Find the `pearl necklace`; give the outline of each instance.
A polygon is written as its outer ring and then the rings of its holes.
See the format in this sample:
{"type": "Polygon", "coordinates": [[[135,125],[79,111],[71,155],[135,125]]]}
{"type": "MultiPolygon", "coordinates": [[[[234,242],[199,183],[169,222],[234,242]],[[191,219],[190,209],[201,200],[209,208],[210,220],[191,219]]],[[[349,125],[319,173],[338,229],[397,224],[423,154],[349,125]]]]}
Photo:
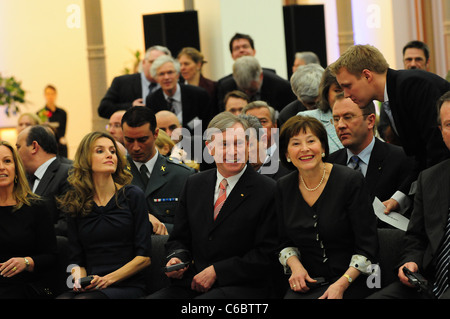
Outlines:
{"type": "Polygon", "coordinates": [[[302,177],[302,175],[300,175],[300,179],[303,185],[307,191],[312,192],[316,191],[322,184],[324,180],[326,172],[325,165],[324,163],[323,170],[323,174],[321,180],[318,185],[314,188],[308,188],[305,183],[302,177]]]}

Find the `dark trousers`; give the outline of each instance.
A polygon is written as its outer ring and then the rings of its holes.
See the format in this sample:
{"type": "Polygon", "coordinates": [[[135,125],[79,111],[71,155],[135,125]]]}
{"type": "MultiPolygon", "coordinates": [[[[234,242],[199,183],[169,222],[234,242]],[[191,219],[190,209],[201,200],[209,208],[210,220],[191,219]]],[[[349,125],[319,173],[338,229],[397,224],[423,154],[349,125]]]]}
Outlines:
{"type": "Polygon", "coordinates": [[[146,297],[146,299],[264,299],[269,297],[269,290],[264,288],[259,288],[239,286],[216,287],[205,293],[199,293],[187,287],[183,287],[173,285],[162,289],[146,297]]]}
{"type": "MultiPolygon", "coordinates": [[[[429,294],[426,293],[415,288],[409,287],[403,284],[397,280],[389,285],[368,297],[367,299],[432,299],[429,294]]],[[[448,288],[440,298],[441,299],[450,299],[450,291],[448,288]]]]}

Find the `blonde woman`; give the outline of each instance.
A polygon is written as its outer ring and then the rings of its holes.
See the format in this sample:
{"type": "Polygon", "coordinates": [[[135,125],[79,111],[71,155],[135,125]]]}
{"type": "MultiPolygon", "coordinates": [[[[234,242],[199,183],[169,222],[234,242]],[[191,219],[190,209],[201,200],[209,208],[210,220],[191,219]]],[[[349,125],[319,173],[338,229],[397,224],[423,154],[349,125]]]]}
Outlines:
{"type": "Polygon", "coordinates": [[[61,208],[69,214],[68,225],[68,233],[70,252],[70,263],[78,266],[71,269],[75,284],[72,291],[63,294],[58,298],[95,299],[139,298],[145,294],[145,287],[142,270],[150,264],[150,251],[152,227],[149,221],[145,198],[141,189],[131,184],[132,175],[125,169],[126,163],[113,137],[106,132],[93,132],[85,136],[79,145],[68,180],[72,187],[59,201],[61,208]],[[87,286],[81,287],[78,279],[93,275],[87,286]]]}
{"type": "Polygon", "coordinates": [[[30,299],[46,297],[52,298],[52,279],[54,275],[54,267],[56,263],[56,238],[53,223],[50,216],[43,203],[38,196],[32,193],[28,185],[23,165],[14,147],[9,142],[0,141],[0,299],[30,299]]]}
{"type": "Polygon", "coordinates": [[[42,122],[40,118],[35,114],[31,113],[23,113],[23,114],[19,116],[17,126],[17,133],[19,133],[25,128],[30,126],[42,124],[42,122]]]}

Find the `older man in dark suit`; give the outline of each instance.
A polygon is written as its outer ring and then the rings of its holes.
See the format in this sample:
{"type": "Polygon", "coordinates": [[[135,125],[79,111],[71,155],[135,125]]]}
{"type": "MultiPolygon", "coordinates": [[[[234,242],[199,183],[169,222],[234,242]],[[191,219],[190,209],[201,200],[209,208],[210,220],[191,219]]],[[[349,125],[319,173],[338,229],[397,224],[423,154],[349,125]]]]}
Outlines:
{"type": "MultiPolygon", "coordinates": [[[[242,56],[236,60],[233,66],[233,76],[222,80],[218,85],[218,99],[219,103],[223,101],[226,94],[231,91],[239,89],[247,94],[251,101],[261,100],[266,102],[280,112],[285,106],[294,101],[296,97],[292,91],[290,83],[273,72],[262,69],[257,59],[252,56],[242,56]]],[[[224,104],[218,106],[220,111],[224,111],[224,104]]]]}
{"type": "MultiPolygon", "coordinates": [[[[449,285],[450,285],[448,269],[449,265],[450,221],[450,205],[449,201],[450,187],[450,160],[445,160],[421,172],[418,179],[413,212],[405,236],[405,243],[403,255],[398,265],[398,276],[399,280],[370,297],[376,299],[387,298],[391,299],[395,298],[406,299],[431,298],[450,299],[450,294],[449,285]],[[404,266],[414,273],[420,273],[428,280],[429,286],[420,289],[412,284],[405,275],[403,271],[404,266]]],[[[448,150],[450,150],[450,92],[446,92],[438,101],[438,122],[442,137],[448,150]]]]}
{"type": "Polygon", "coordinates": [[[361,107],[374,100],[383,102],[383,107],[389,118],[392,127],[399,137],[402,146],[408,156],[414,156],[416,160],[416,167],[415,172],[416,178],[420,171],[448,158],[448,151],[442,141],[435,121],[437,114],[435,103],[442,95],[450,89],[450,83],[435,74],[421,70],[392,70],[379,50],[369,45],[356,45],[351,47],[334,63],[329,67],[336,77],[346,96],[350,98],[361,107]]]}
{"type": "Polygon", "coordinates": [[[123,75],[115,77],[112,82],[110,87],[101,101],[98,110],[99,117],[109,119],[113,113],[119,110],[126,110],[131,107],[139,105],[144,107],[146,97],[158,89],[159,85],[150,73],[150,69],[154,61],[161,55],[167,55],[171,56],[171,52],[166,48],[162,46],[153,46],[147,49],[144,59],[142,61],[142,71],[137,73],[123,75]]]}
{"type": "Polygon", "coordinates": [[[164,110],[170,111],[176,114],[182,126],[192,132],[196,124],[195,120],[200,120],[204,123],[208,123],[215,111],[213,107],[211,98],[206,90],[200,87],[182,84],[179,83],[180,70],[180,66],[178,61],[168,56],[162,56],[156,59],[151,69],[152,75],[160,85],[162,87],[147,97],[146,102],[146,106],[152,109],[154,113],[164,110]]]}
{"type": "Polygon", "coordinates": [[[46,200],[48,207],[52,214],[55,227],[56,234],[60,236],[67,236],[67,226],[65,214],[57,208],[55,197],[61,195],[68,189],[69,185],[67,181],[68,172],[72,165],[66,162],[62,162],[57,156],[57,144],[55,136],[49,127],[39,125],[29,127],[19,133],[16,143],[16,147],[24,165],[33,192],[41,196],[46,200]]]}
{"type": "Polygon", "coordinates": [[[254,171],[248,162],[248,141],[244,134],[248,124],[227,111],[215,116],[209,124],[207,146],[216,163],[217,168],[198,173],[188,179],[181,196],[174,229],[166,245],[168,260],[167,266],[175,265],[184,262],[191,262],[189,266],[177,271],[171,271],[166,274],[172,279],[172,285],[150,296],[150,298],[210,298],[214,299],[229,298],[266,298],[270,296],[271,280],[274,275],[271,270],[276,260],[275,251],[277,244],[277,232],[274,202],[275,181],[254,171]]]}
{"type": "Polygon", "coordinates": [[[166,234],[171,232],[173,225],[175,216],[175,212],[179,202],[179,196],[186,180],[189,176],[195,172],[193,169],[161,155],[157,150],[155,145],[155,141],[158,135],[158,131],[155,114],[147,107],[138,106],[132,108],[125,113],[122,118],[122,127],[124,138],[125,146],[128,152],[127,158],[129,164],[129,168],[133,176],[132,183],[140,187],[144,192],[146,197],[153,229],[156,234],[166,234]]]}
{"type": "Polygon", "coordinates": [[[345,148],[330,154],[327,161],[347,166],[360,171],[364,176],[373,201],[376,196],[386,207],[385,214],[394,211],[406,211],[411,205],[409,195],[412,181],[410,177],[413,166],[413,160],[406,155],[401,147],[385,143],[374,136],[374,131],[376,118],[375,107],[373,101],[364,107],[360,107],[342,94],[337,95],[333,109],[333,119],[337,135],[345,148]]]}

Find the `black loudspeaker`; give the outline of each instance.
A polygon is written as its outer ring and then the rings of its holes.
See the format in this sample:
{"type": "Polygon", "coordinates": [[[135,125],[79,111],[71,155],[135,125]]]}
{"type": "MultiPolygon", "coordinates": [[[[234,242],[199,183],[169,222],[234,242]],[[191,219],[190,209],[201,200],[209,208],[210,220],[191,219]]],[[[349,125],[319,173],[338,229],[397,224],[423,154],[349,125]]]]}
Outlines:
{"type": "Polygon", "coordinates": [[[310,51],[316,53],[320,60],[321,64],[325,69],[328,64],[327,56],[324,5],[290,5],[283,7],[286,50],[286,57],[289,74],[289,79],[292,74],[292,67],[295,57],[295,52],[310,51]]]}
{"type": "Polygon", "coordinates": [[[167,47],[175,58],[183,47],[193,47],[201,51],[200,48],[199,32],[197,11],[184,11],[182,12],[175,12],[147,15],[143,15],[143,20],[145,47],[146,50],[153,45],[161,45],[167,47]]]}

